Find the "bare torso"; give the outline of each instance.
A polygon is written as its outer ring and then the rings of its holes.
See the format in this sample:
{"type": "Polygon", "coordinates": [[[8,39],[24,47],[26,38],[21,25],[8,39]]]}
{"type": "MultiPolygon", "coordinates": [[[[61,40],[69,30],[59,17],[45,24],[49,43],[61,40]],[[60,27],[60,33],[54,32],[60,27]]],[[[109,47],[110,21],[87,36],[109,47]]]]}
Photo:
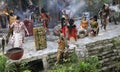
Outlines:
{"type": "Polygon", "coordinates": [[[25,31],[24,30],[24,24],[25,23],[21,22],[20,23],[14,22],[13,28],[13,32],[17,33],[25,31]]]}

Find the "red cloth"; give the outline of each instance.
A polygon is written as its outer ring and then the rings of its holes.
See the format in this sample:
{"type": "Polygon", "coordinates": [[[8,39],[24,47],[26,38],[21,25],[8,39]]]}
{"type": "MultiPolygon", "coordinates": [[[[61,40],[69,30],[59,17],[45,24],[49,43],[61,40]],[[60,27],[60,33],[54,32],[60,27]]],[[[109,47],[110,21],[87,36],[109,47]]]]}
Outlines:
{"type": "Polygon", "coordinates": [[[66,36],[67,26],[63,26],[62,31],[62,32],[65,38],[66,36]]]}
{"type": "Polygon", "coordinates": [[[47,28],[49,20],[50,20],[50,18],[46,13],[42,13],[40,14],[42,21],[43,19],[43,25],[46,29],[47,28]]]}
{"type": "Polygon", "coordinates": [[[77,39],[77,31],[76,27],[73,27],[70,33],[68,30],[68,39],[72,38],[71,37],[75,38],[76,41],[77,39]]]}
{"type": "MultiPolygon", "coordinates": [[[[31,21],[27,20],[26,20],[25,19],[24,24],[26,27],[29,33],[29,36],[33,36],[33,23],[31,21]]],[[[28,36],[26,32],[25,31],[25,36],[28,36]]]]}
{"type": "Polygon", "coordinates": [[[40,15],[42,19],[43,19],[47,18],[45,13],[41,13],[41,15],[40,15]]]}

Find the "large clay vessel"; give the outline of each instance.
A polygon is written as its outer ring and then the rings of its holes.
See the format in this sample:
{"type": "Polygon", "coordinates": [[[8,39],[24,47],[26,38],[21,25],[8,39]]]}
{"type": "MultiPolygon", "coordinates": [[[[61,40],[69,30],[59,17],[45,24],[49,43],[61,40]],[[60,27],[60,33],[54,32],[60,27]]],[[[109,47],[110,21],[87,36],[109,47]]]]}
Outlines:
{"type": "Polygon", "coordinates": [[[24,51],[22,48],[16,47],[14,48],[9,49],[6,53],[6,55],[9,59],[16,60],[20,60],[18,59],[22,58],[24,51]]]}

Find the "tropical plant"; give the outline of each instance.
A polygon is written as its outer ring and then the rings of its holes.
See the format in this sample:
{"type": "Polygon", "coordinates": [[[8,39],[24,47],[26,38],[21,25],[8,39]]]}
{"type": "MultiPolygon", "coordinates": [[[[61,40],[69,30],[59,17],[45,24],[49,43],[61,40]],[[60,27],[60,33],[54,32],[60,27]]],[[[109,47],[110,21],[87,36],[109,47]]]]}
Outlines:
{"type": "MultiPolygon", "coordinates": [[[[98,59],[98,57],[89,57],[87,58],[83,61],[78,59],[75,53],[73,53],[70,58],[70,60],[67,60],[69,61],[62,64],[55,64],[55,66],[53,70],[50,70],[50,72],[100,72],[98,70],[99,64],[100,66],[98,59]]],[[[63,59],[63,61],[64,61],[64,60],[63,59]]]]}
{"type": "Polygon", "coordinates": [[[1,55],[0,58],[0,72],[16,72],[16,68],[15,64],[14,64],[7,60],[7,58],[3,55],[1,55]]]}
{"type": "Polygon", "coordinates": [[[27,62],[20,62],[22,63],[14,62],[14,63],[9,60],[3,55],[1,55],[0,58],[0,72],[30,72],[32,71],[28,70],[27,62]]]}
{"type": "Polygon", "coordinates": [[[31,72],[31,70],[25,70],[22,72],[31,72]]]}
{"type": "Polygon", "coordinates": [[[28,69],[28,64],[27,66],[28,63],[23,61],[23,62],[18,63],[20,62],[16,62],[14,63],[16,67],[16,71],[19,72],[30,72],[32,71],[28,69]]]}

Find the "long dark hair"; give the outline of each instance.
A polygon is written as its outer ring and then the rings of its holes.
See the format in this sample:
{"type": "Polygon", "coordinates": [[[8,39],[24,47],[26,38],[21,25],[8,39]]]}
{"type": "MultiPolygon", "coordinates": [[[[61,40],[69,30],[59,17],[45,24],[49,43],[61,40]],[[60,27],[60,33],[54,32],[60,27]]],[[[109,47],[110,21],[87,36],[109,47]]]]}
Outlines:
{"type": "Polygon", "coordinates": [[[96,22],[97,20],[97,15],[96,15],[93,17],[96,22]]]}
{"type": "Polygon", "coordinates": [[[65,20],[65,18],[61,18],[61,24],[62,28],[63,28],[65,20]]]}
{"type": "Polygon", "coordinates": [[[77,27],[74,25],[74,21],[75,20],[71,19],[69,21],[69,27],[68,27],[70,34],[72,32],[72,28],[77,27]]]}
{"type": "Polygon", "coordinates": [[[41,10],[41,13],[46,13],[45,9],[43,7],[41,10]]]}

